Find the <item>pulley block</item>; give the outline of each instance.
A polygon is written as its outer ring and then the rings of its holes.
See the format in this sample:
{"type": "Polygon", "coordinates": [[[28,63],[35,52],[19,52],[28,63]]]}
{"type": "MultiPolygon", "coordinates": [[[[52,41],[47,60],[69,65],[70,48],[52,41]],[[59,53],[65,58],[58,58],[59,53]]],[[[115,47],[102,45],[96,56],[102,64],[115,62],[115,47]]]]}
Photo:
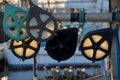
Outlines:
{"type": "Polygon", "coordinates": [[[63,61],[68,59],[74,55],[76,49],[77,41],[78,29],[76,28],[70,28],[68,29],[58,30],[55,36],[50,40],[46,42],[46,46],[45,49],[50,57],[58,61],[58,62],[63,61]]]}
{"type": "Polygon", "coordinates": [[[40,46],[40,44],[36,41],[30,38],[27,38],[27,39],[19,41],[13,40],[11,41],[10,48],[14,55],[19,58],[23,60],[31,58],[35,56],[36,56],[37,52],[38,53],[40,46]]]}
{"type": "Polygon", "coordinates": [[[16,7],[15,6],[11,4],[7,4],[5,7],[5,10],[3,22],[3,29],[7,36],[8,36],[12,39],[17,40],[17,41],[26,39],[28,37],[26,29],[26,21],[28,17],[28,12],[26,10],[16,7]]]}
{"type": "Polygon", "coordinates": [[[4,13],[0,11],[0,43],[3,43],[9,40],[11,38],[7,37],[8,36],[4,33],[3,29],[3,25],[2,25],[4,13]]]}
{"type": "Polygon", "coordinates": [[[47,41],[51,39],[52,39],[56,32],[58,27],[57,28],[57,24],[54,17],[53,17],[51,13],[48,13],[48,12],[44,10],[32,3],[30,5],[29,16],[27,22],[27,31],[29,36],[33,39],[39,41],[37,42],[47,41]]]}
{"type": "Polygon", "coordinates": [[[110,28],[106,28],[108,29],[103,29],[89,32],[85,35],[81,41],[81,43],[79,49],[86,58],[92,61],[99,61],[103,59],[108,56],[108,54],[112,53],[111,52],[111,48],[113,35],[113,30],[110,28]]]}

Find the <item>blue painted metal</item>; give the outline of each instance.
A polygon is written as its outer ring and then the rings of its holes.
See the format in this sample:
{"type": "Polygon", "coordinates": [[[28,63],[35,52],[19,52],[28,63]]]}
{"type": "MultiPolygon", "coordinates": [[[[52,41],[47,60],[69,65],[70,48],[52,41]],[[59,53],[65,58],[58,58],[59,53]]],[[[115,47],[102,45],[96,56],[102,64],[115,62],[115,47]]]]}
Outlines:
{"type": "Polygon", "coordinates": [[[22,33],[23,33],[25,34],[21,36],[21,29],[23,28],[26,29],[26,25],[22,23],[24,23],[24,20],[25,22],[28,16],[28,12],[26,10],[13,6],[15,5],[7,4],[5,8],[5,10],[3,22],[3,29],[7,36],[11,37],[10,38],[18,41],[19,40],[23,40],[27,38],[28,37],[27,33],[23,32],[22,33]],[[23,19],[19,19],[16,12],[24,13],[25,15],[21,18],[23,19]],[[15,35],[11,33],[11,29],[10,28],[18,29],[15,31],[16,35],[15,35]],[[10,20],[12,21],[13,19],[13,23],[7,23],[8,16],[9,17],[13,18],[10,20]]]}
{"type": "Polygon", "coordinates": [[[117,70],[117,74],[118,78],[117,80],[120,80],[120,48],[119,37],[119,33],[118,35],[119,29],[117,27],[114,31],[114,35],[116,39],[116,44],[117,52],[116,53],[117,57],[116,61],[117,59],[117,65],[116,63],[117,67],[116,65],[117,70]]]}

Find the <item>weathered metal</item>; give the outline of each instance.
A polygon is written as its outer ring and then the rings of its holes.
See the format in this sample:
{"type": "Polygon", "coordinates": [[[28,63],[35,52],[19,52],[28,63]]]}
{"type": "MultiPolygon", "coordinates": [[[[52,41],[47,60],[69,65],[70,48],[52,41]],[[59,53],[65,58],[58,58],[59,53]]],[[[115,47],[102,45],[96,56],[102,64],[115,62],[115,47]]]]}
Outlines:
{"type": "Polygon", "coordinates": [[[94,61],[98,61],[102,60],[108,56],[111,52],[111,48],[113,35],[113,30],[110,28],[106,28],[108,29],[103,29],[89,32],[85,35],[81,41],[81,43],[79,49],[86,58],[94,62],[94,61]]]}
{"type": "Polygon", "coordinates": [[[52,15],[53,14],[51,14],[35,5],[36,4],[31,3],[30,5],[29,16],[27,22],[27,31],[29,35],[32,39],[37,40],[39,42],[43,41],[47,41],[53,38],[56,32],[58,27],[55,19],[52,15]]]}
{"type": "Polygon", "coordinates": [[[14,55],[19,58],[23,60],[31,58],[37,55],[38,52],[40,47],[40,44],[36,41],[30,38],[28,38],[28,39],[20,41],[16,42],[18,41],[13,40],[11,41],[10,48],[14,55]]]}
{"type": "Polygon", "coordinates": [[[12,39],[17,40],[23,40],[27,38],[28,36],[26,30],[26,20],[28,16],[28,12],[26,10],[13,6],[15,5],[7,4],[5,8],[4,16],[3,23],[3,29],[7,36],[8,36],[12,39]]]}
{"type": "Polygon", "coordinates": [[[62,61],[66,60],[73,56],[73,55],[75,52],[77,44],[77,38],[78,32],[77,28],[68,28],[70,29],[66,29],[57,31],[56,35],[50,40],[46,42],[46,46],[45,49],[50,57],[51,57],[59,62],[62,61]]]}

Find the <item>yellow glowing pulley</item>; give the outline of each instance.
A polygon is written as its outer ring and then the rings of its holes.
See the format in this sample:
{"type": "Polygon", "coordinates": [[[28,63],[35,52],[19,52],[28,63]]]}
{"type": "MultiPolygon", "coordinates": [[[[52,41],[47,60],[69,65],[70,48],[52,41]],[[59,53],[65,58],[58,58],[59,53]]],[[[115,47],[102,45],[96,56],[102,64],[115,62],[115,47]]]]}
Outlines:
{"type": "Polygon", "coordinates": [[[111,28],[107,28],[109,29],[104,29],[93,31],[90,32],[85,35],[81,42],[81,44],[79,48],[80,51],[81,49],[82,54],[88,59],[92,61],[98,61],[103,59],[111,53],[111,46],[112,42],[113,32],[111,28]]]}
{"type": "Polygon", "coordinates": [[[11,43],[10,48],[15,56],[22,59],[23,60],[31,58],[34,56],[36,56],[37,52],[38,53],[40,46],[40,45],[37,41],[33,40],[30,38],[27,39],[22,41],[18,41],[12,40],[11,43]]]}

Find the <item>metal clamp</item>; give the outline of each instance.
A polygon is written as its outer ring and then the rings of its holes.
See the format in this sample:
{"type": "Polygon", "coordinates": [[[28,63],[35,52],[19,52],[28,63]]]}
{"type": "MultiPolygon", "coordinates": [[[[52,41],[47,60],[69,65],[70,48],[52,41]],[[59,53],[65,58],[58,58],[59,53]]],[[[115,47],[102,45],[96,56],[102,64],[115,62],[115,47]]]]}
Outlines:
{"type": "Polygon", "coordinates": [[[79,21],[81,26],[84,25],[85,19],[85,11],[84,13],[85,9],[81,8],[83,9],[80,9],[79,17],[79,21]]]}

